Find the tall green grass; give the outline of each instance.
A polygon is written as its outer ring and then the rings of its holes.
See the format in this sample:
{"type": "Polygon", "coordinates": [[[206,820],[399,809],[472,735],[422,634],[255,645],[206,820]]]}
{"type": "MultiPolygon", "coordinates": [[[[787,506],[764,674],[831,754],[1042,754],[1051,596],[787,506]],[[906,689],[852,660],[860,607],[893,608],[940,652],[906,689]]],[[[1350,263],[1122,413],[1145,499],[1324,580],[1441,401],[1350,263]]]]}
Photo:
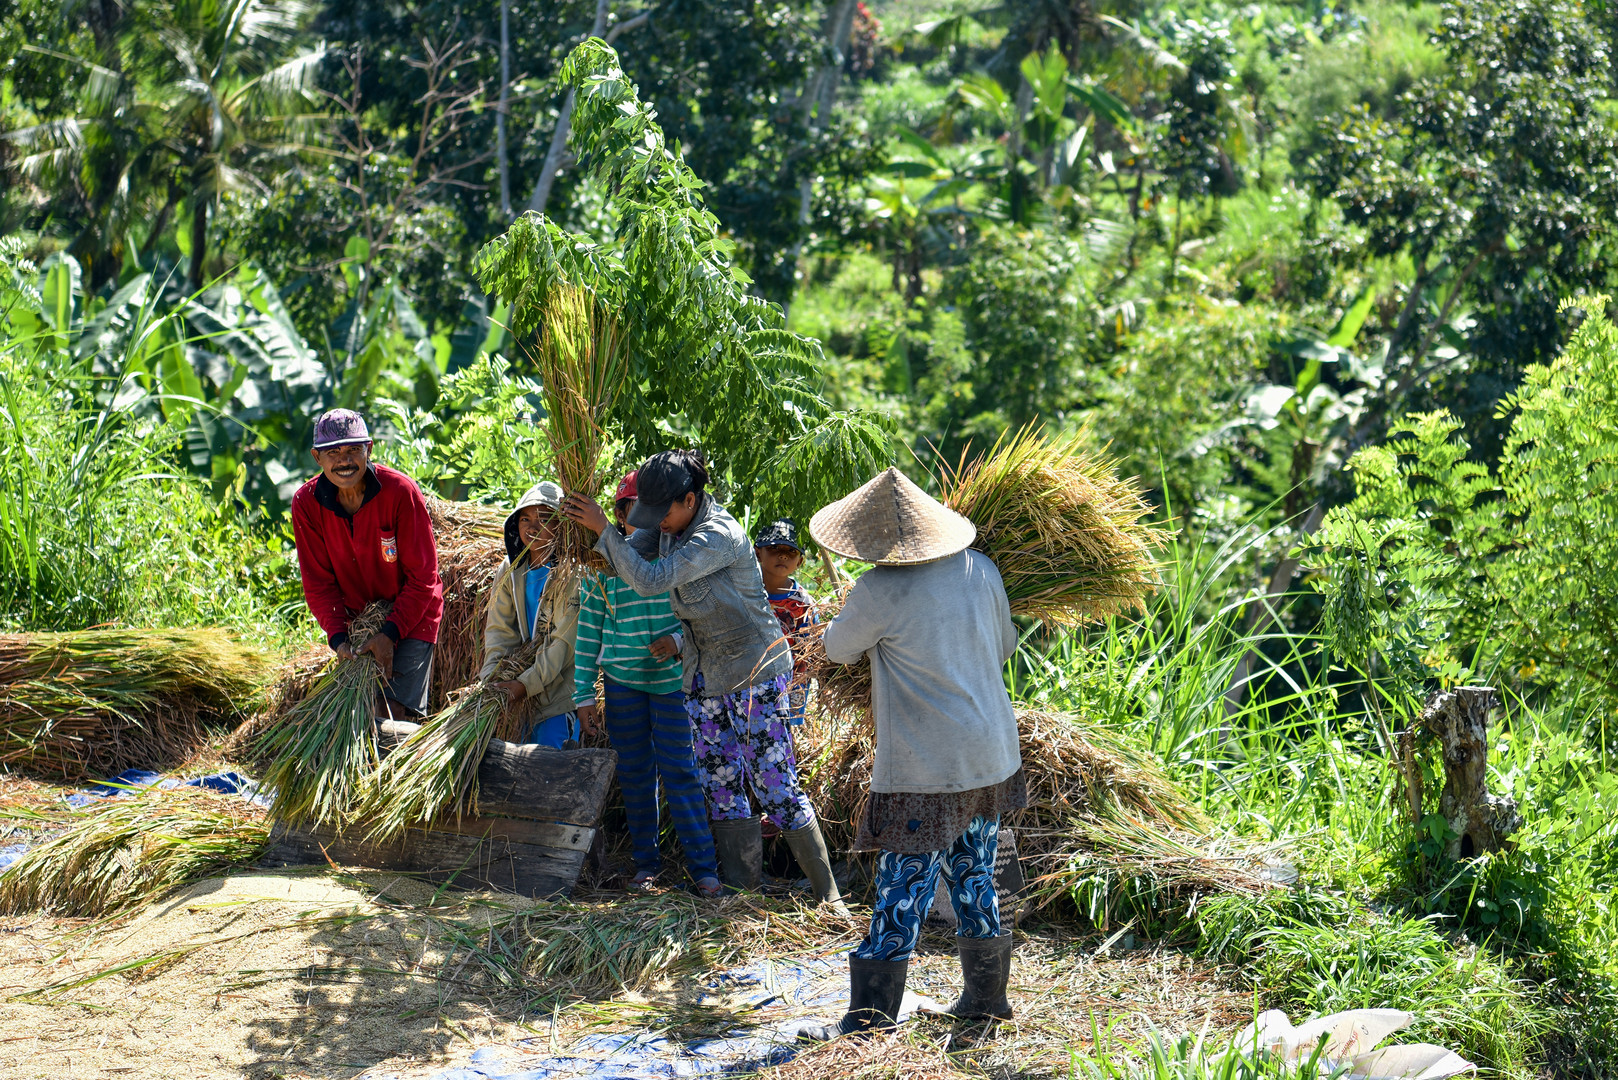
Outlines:
{"type": "MultiPolygon", "coordinates": [[[[1364,712],[1363,675],[1342,669],[1295,609],[1300,595],[1280,598],[1281,620],[1249,618],[1257,553],[1276,550],[1284,536],[1249,529],[1216,546],[1178,540],[1167,554],[1167,580],[1142,619],[1114,618],[1081,633],[1027,640],[1013,670],[1017,696],[1068,711],[1147,742],[1212,821],[1253,842],[1280,841],[1303,886],[1262,896],[1203,899],[1189,921],[1155,924],[1240,972],[1253,988],[1256,1006],[1283,1008],[1296,1018],[1361,1006],[1406,1007],[1418,1016],[1415,1036],[1446,1044],[1507,1076],[1529,1076],[1553,1058],[1602,1076],[1618,1061],[1618,903],[1618,784],[1597,738],[1594,698],[1518,696],[1503,672],[1484,673],[1505,692],[1507,707],[1491,733],[1491,789],[1515,796],[1529,821],[1509,852],[1458,866],[1426,854],[1402,804],[1389,799],[1395,783],[1382,726],[1364,712]],[[1238,699],[1227,695],[1243,655],[1253,656],[1250,682],[1238,699]]],[[[1075,1058],[1076,1076],[1263,1076],[1263,1066],[1160,1040],[1116,1059],[1075,1058]]],[[[1429,762],[1428,803],[1434,805],[1443,775],[1429,762]]],[[[1145,895],[1137,903],[1148,927],[1161,913],[1145,895]]]]}
{"type": "Polygon", "coordinates": [[[170,360],[188,364],[182,345],[188,340],[176,316],[158,314],[153,300],[124,306],[99,329],[74,315],[72,334],[20,333],[0,323],[0,629],[73,630],[108,623],[159,625],[229,624],[251,635],[274,639],[285,633],[297,580],[280,534],[250,526],[240,507],[215,501],[185,468],[183,432],[164,418],[164,394],[154,351],[174,351],[170,360]]]}

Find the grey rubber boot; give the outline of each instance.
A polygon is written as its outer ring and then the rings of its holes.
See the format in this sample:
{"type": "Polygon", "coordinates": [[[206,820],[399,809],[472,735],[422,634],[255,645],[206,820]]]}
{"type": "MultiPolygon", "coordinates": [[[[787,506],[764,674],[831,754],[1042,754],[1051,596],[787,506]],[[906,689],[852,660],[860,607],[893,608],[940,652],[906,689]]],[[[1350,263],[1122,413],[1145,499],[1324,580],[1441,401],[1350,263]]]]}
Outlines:
{"type": "Polygon", "coordinates": [[[896,1024],[905,989],[908,960],[892,961],[865,960],[850,957],[850,1008],[840,1021],[830,1024],[812,1024],[800,1029],[797,1038],[810,1041],[829,1041],[846,1035],[894,1028],[896,1024]]]}
{"type": "Polygon", "coordinates": [[[817,901],[831,905],[841,914],[848,915],[848,910],[842,900],[832,869],[828,851],[817,819],[801,829],[781,831],[798,865],[810,882],[817,901]]]}
{"type": "Polygon", "coordinates": [[[972,938],[958,936],[956,940],[963,976],[963,993],[948,1014],[960,1018],[985,1019],[989,1018],[1012,1019],[1013,1011],[1006,993],[1013,947],[1012,934],[1006,933],[994,938],[972,938]]]}
{"type": "Polygon", "coordinates": [[[763,873],[763,856],[761,818],[755,816],[743,819],[711,822],[711,831],[715,844],[721,879],[724,885],[735,891],[757,892],[761,888],[763,873]]]}

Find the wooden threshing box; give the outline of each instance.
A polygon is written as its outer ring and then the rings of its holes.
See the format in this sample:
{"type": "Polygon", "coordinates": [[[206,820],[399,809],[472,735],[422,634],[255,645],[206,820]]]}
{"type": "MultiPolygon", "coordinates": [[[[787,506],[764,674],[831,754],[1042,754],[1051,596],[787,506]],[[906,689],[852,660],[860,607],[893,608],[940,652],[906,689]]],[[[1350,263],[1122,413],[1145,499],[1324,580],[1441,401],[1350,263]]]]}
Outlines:
{"type": "MultiPolygon", "coordinates": [[[[566,896],[577,882],[595,838],[615,769],[616,753],[602,749],[560,750],[493,740],[478,769],[480,816],[438,822],[430,829],[409,829],[399,841],[382,844],[365,842],[363,822],[341,833],[329,827],[289,828],[277,822],[262,867],[335,864],[401,871],[470,888],[490,888],[536,897],[566,896]]],[[[378,725],[379,750],[386,755],[418,725],[385,720],[378,725]]]]}

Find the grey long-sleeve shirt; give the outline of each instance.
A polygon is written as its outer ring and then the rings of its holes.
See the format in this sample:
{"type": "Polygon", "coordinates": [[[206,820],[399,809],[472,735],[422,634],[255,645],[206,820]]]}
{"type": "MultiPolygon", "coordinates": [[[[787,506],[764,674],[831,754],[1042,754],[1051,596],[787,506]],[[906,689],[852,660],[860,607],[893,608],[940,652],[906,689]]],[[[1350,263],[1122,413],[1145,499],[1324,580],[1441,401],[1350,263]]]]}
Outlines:
{"type": "Polygon", "coordinates": [[[738,692],[791,672],[792,654],[767,599],[756,555],[741,525],[707,493],[687,530],[676,537],[654,530],[637,530],[628,540],[609,527],[595,545],[629,586],[644,597],[669,592],[671,609],[685,628],[682,655],[685,691],[691,694],[696,671],[704,675],[704,697],[738,692]]]}
{"type": "Polygon", "coordinates": [[[1018,638],[1001,578],[992,560],[971,549],[949,558],[916,566],[878,566],[866,572],[849,592],[841,612],[824,631],[826,656],[836,663],[854,663],[863,653],[871,660],[876,747],[870,790],[877,792],[943,793],[965,791],[1000,783],[1022,765],[1015,716],[1002,678],[1002,665],[1014,653],[1018,638]]]}

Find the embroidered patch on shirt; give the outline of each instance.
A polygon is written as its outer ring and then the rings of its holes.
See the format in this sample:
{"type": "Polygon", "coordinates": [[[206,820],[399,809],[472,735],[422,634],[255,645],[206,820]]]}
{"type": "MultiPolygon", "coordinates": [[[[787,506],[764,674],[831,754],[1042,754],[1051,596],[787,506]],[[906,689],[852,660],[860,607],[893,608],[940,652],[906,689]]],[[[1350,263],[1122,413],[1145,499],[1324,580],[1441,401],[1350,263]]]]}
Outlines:
{"type": "Polygon", "coordinates": [[[391,563],[397,562],[398,556],[398,546],[396,536],[384,534],[381,538],[381,547],[382,555],[385,561],[391,563]]]}

